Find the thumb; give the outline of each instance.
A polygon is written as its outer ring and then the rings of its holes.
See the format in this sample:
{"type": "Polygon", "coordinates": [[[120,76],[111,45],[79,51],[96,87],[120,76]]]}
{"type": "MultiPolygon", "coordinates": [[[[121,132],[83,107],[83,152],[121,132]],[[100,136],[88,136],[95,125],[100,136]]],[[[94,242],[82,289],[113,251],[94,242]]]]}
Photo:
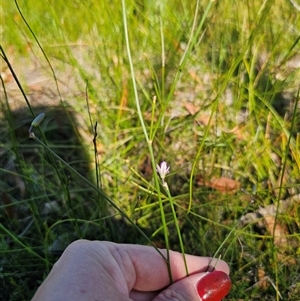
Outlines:
{"type": "Polygon", "coordinates": [[[215,271],[209,272],[196,274],[186,277],[174,283],[168,287],[156,296],[152,301],[168,301],[172,300],[185,301],[219,301],[223,298],[229,293],[231,286],[231,280],[227,274],[221,271],[215,271]]]}

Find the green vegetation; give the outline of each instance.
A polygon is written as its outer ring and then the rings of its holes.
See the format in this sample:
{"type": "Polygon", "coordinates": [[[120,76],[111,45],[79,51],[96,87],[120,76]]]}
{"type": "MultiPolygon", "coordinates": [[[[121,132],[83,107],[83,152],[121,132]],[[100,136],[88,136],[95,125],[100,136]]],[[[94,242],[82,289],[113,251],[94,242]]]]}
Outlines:
{"type": "Polygon", "coordinates": [[[300,290],[299,272],[300,260],[300,115],[299,111],[300,39],[300,12],[288,1],[229,1],[162,1],[139,0],[126,1],[126,8],[121,1],[37,1],[22,1],[2,1],[1,87],[0,166],[0,294],[4,300],[29,300],[36,289],[66,246],[77,238],[111,240],[117,242],[151,244],[200,255],[221,257],[230,264],[233,288],[226,300],[299,300],[300,290]],[[171,168],[163,183],[155,169],[164,159],[171,168]],[[28,132],[32,121],[41,113],[45,113],[44,121],[32,127],[31,139],[28,132]]]}

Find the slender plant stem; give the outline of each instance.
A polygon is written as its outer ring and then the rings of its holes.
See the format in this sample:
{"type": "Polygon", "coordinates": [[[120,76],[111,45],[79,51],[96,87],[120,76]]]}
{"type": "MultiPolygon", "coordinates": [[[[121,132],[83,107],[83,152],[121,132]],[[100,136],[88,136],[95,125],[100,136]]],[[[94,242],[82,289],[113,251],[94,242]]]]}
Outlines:
{"type": "Polygon", "coordinates": [[[60,157],[46,145],[34,135],[33,131],[30,135],[30,138],[34,139],[37,142],[50,152],[53,156],[61,162],[63,163],[63,165],[75,174],[83,181],[89,186],[92,188],[106,201],[114,208],[119,212],[121,216],[125,218],[134,228],[138,230],[141,235],[151,244],[162,257],[166,260],[165,256],[162,253],[153,243],[143,231],[128,217],[128,215],[119,208],[104,192],[75,170],[65,161],[60,157]]]}
{"type": "Polygon", "coordinates": [[[45,259],[41,256],[32,250],[31,248],[26,246],[17,236],[12,233],[0,223],[0,229],[13,239],[16,243],[23,247],[31,254],[35,256],[37,258],[41,260],[46,262],[47,264],[47,260],[45,259]]]}
{"type": "MultiPolygon", "coordinates": [[[[129,40],[127,20],[126,9],[126,5],[125,0],[122,0],[122,11],[124,30],[125,39],[126,45],[127,55],[129,63],[130,69],[135,100],[137,112],[145,138],[147,143],[153,170],[157,169],[156,168],[156,163],[153,150],[152,144],[152,140],[150,140],[148,134],[143,117],[141,110],[140,102],[139,100],[134,70],[129,40]]],[[[159,180],[157,175],[154,171],[153,175],[154,175],[155,186],[157,190],[158,194],[159,204],[162,222],[164,231],[164,235],[167,253],[167,261],[166,261],[168,269],[170,281],[173,282],[172,277],[172,271],[171,273],[169,258],[170,260],[169,249],[170,251],[168,232],[167,225],[164,212],[163,203],[160,194],[160,189],[159,180]]]]}
{"type": "Polygon", "coordinates": [[[167,184],[168,183],[164,182],[163,185],[167,194],[170,204],[174,222],[175,224],[177,234],[179,241],[181,252],[183,256],[183,259],[186,272],[186,276],[190,275],[189,274],[188,268],[185,255],[185,251],[183,241],[179,224],[178,219],[176,214],[176,210],[175,210],[173,197],[172,197],[167,184]]]}
{"type": "Polygon", "coordinates": [[[43,54],[50,68],[55,82],[56,88],[60,97],[61,103],[63,103],[59,87],[58,82],[58,78],[57,80],[56,74],[52,65],[47,55],[39,41],[37,37],[31,28],[23,14],[18,4],[18,2],[19,1],[15,0],[15,2],[18,12],[19,10],[20,15],[27,27],[31,33],[36,42],[43,54]]]}
{"type": "MultiPolygon", "coordinates": [[[[271,235],[272,234],[273,235],[272,244],[272,245],[275,250],[275,238],[276,240],[275,233],[276,228],[278,225],[277,223],[279,211],[279,206],[282,193],[283,184],[284,180],[286,167],[288,158],[289,151],[292,139],[292,132],[294,128],[295,125],[296,115],[298,109],[299,97],[300,88],[299,86],[298,91],[296,101],[295,101],[293,113],[291,125],[289,133],[287,142],[285,148],[283,161],[281,171],[280,181],[279,186],[279,190],[277,199],[275,215],[275,219],[272,231],[271,235]]],[[[279,283],[277,258],[273,258],[276,277],[276,300],[279,301],[280,297],[278,293],[279,291],[279,283]]],[[[271,254],[276,255],[276,251],[271,254]]]]}

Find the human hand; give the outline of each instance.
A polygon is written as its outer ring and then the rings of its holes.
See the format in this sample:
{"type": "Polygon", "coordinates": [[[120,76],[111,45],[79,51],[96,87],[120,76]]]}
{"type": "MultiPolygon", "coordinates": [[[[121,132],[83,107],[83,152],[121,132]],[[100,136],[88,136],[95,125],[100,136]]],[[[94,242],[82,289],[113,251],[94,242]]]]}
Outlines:
{"type": "MultiPolygon", "coordinates": [[[[170,285],[170,281],[166,262],[162,257],[153,247],[127,244],[116,244],[111,242],[79,240],[69,245],[61,257],[55,264],[49,275],[37,291],[32,301],[110,301],[162,301],[166,300],[187,301],[219,301],[228,294],[231,284],[229,276],[229,267],[224,261],[216,259],[211,262],[211,258],[186,255],[186,259],[190,276],[186,277],[185,269],[182,254],[170,250],[170,263],[174,283],[170,285]],[[215,267],[214,272],[206,272],[208,265],[215,267]]],[[[166,250],[159,250],[166,256],[166,250]]]]}

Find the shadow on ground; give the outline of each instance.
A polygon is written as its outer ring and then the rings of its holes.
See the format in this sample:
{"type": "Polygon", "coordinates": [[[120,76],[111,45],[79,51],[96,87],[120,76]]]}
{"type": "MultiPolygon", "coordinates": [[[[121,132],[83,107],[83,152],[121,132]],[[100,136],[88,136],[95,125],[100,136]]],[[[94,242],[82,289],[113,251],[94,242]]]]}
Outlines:
{"type": "MultiPolygon", "coordinates": [[[[28,107],[6,112],[1,127],[0,188],[1,200],[0,204],[1,242],[1,253],[0,260],[1,278],[0,293],[4,300],[11,300],[30,299],[33,293],[68,244],[79,238],[105,240],[130,243],[147,243],[136,229],[120,218],[116,218],[114,213],[100,196],[87,184],[46,149],[29,137],[28,130],[33,119],[28,107]]],[[[88,180],[95,183],[95,178],[92,172],[92,162],[86,146],[82,141],[77,129],[76,116],[71,109],[58,106],[54,107],[37,106],[33,108],[35,114],[46,113],[45,117],[39,128],[34,128],[35,135],[45,143],[61,158],[88,180]]]]}

